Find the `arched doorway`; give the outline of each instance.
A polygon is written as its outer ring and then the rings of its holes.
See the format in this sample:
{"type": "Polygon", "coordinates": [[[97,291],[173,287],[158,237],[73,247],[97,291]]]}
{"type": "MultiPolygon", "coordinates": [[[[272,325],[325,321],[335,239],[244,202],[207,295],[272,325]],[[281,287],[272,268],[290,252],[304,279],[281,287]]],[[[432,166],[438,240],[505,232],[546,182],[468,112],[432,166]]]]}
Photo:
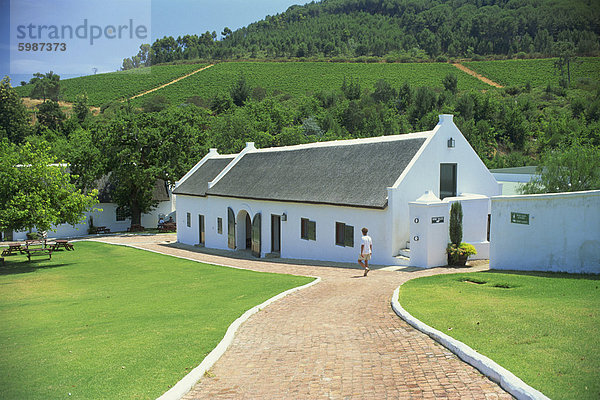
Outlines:
{"type": "Polygon", "coordinates": [[[251,242],[252,224],[250,216],[248,212],[242,209],[237,215],[236,224],[236,249],[251,249],[251,242]]]}

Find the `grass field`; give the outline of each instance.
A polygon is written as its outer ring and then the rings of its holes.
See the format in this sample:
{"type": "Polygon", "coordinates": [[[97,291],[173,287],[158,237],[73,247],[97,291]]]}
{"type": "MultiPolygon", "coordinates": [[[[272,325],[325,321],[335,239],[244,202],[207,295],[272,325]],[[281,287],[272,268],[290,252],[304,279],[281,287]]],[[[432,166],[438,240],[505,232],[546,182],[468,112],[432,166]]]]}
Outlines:
{"type": "Polygon", "coordinates": [[[25,256],[10,256],[0,272],[0,399],[143,399],[156,398],[200,363],[222,338],[228,326],[248,309],[285,290],[310,282],[310,278],[261,273],[203,264],[125,247],[86,242],[75,243],[75,251],[54,253],[51,261],[39,259],[28,264],[25,256]]]}
{"type": "MultiPolygon", "coordinates": [[[[61,99],[68,102],[74,102],[80,93],[86,93],[88,97],[88,103],[92,106],[100,106],[111,101],[130,97],[169,82],[179,77],[206,66],[206,64],[187,64],[183,65],[166,65],[93,75],[69,79],[61,80],[61,99]]],[[[23,97],[28,97],[33,86],[31,85],[17,87],[17,92],[23,97]]]]}
{"type": "Polygon", "coordinates": [[[465,343],[479,352],[489,357],[533,387],[553,399],[600,399],[600,281],[598,276],[578,276],[563,274],[527,273],[500,273],[490,272],[442,275],[412,280],[401,286],[399,299],[402,306],[414,316],[429,325],[465,343]]]}
{"type": "MultiPolygon", "coordinates": [[[[463,64],[469,68],[490,79],[504,86],[524,85],[528,82],[534,87],[545,87],[549,84],[556,86],[559,81],[559,77],[554,66],[555,59],[529,59],[525,60],[510,60],[492,61],[464,62],[463,64]]],[[[571,81],[575,84],[579,79],[586,78],[590,78],[594,80],[600,80],[600,58],[589,57],[587,58],[578,58],[571,66],[571,81]]]]}
{"type": "MultiPolygon", "coordinates": [[[[269,93],[276,91],[283,92],[295,97],[300,95],[316,93],[322,90],[332,90],[340,88],[344,79],[357,79],[363,88],[372,88],[376,81],[384,79],[397,89],[405,82],[409,82],[413,87],[424,86],[443,88],[442,79],[451,72],[458,78],[458,90],[479,89],[489,89],[490,86],[446,63],[422,63],[404,64],[398,63],[384,64],[308,62],[228,62],[218,64],[208,69],[151,94],[164,96],[174,104],[180,103],[193,96],[210,99],[217,94],[227,92],[242,73],[251,87],[263,87],[269,93]]],[[[134,100],[135,104],[141,104],[143,97],[134,100]]]]}

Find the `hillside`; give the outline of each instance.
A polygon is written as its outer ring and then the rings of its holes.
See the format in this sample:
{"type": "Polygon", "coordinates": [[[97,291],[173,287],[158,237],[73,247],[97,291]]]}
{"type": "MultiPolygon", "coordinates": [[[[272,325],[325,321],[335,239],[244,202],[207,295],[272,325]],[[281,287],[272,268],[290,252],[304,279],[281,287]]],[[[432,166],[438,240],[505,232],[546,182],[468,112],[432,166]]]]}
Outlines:
{"type": "MultiPolygon", "coordinates": [[[[406,81],[412,85],[443,89],[442,80],[449,73],[457,76],[459,90],[488,89],[488,85],[446,63],[385,64],[305,62],[286,62],[282,63],[266,62],[229,62],[217,64],[212,68],[152,93],[166,98],[173,104],[179,104],[194,96],[210,101],[214,97],[221,94],[228,93],[229,89],[240,76],[244,76],[251,87],[265,89],[266,96],[281,93],[296,98],[303,95],[310,95],[323,91],[330,91],[340,87],[345,79],[355,79],[362,87],[372,87],[379,79],[384,79],[394,87],[399,87],[406,81]]],[[[145,98],[135,99],[134,104],[142,104],[145,98]]]]}
{"type": "Polygon", "coordinates": [[[216,59],[332,58],[381,57],[391,61],[405,61],[443,57],[512,56],[516,54],[535,56],[549,56],[554,54],[556,42],[568,42],[577,55],[599,55],[600,10],[597,1],[589,0],[348,0],[325,0],[300,6],[292,6],[286,12],[271,16],[233,32],[226,29],[222,32],[223,40],[216,40],[217,34],[207,32],[201,35],[187,35],[178,38],[166,37],[152,43],[153,63],[195,58],[216,59]]]}
{"type": "MultiPolygon", "coordinates": [[[[68,102],[75,102],[78,95],[85,93],[88,97],[88,104],[97,107],[112,101],[128,98],[167,83],[206,66],[206,64],[185,64],[183,65],[165,65],[93,75],[62,80],[60,84],[61,92],[61,99],[68,102]]],[[[16,87],[17,92],[22,97],[29,97],[33,85],[16,87]]]]}

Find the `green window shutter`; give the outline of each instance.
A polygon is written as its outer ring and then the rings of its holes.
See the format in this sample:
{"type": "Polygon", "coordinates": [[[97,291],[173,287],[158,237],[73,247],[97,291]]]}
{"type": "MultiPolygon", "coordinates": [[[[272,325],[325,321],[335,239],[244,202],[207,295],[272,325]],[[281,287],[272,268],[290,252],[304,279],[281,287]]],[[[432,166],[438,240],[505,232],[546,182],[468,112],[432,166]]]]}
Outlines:
{"type": "Polygon", "coordinates": [[[340,246],[344,246],[344,224],[339,222],[336,222],[335,240],[335,244],[340,246]]]}
{"type": "Polygon", "coordinates": [[[354,236],[354,231],[353,226],[351,226],[345,225],[344,230],[344,246],[349,247],[354,247],[354,239],[353,234],[354,236]]]}
{"type": "Polygon", "coordinates": [[[301,218],[301,239],[309,239],[308,234],[308,224],[309,220],[305,218],[301,218]]]}
{"type": "Polygon", "coordinates": [[[233,210],[230,208],[228,208],[228,214],[227,212],[228,218],[228,247],[231,249],[235,249],[235,216],[233,210]]]}
{"type": "Polygon", "coordinates": [[[314,221],[309,221],[308,224],[308,239],[311,240],[316,240],[316,222],[314,221]]]}

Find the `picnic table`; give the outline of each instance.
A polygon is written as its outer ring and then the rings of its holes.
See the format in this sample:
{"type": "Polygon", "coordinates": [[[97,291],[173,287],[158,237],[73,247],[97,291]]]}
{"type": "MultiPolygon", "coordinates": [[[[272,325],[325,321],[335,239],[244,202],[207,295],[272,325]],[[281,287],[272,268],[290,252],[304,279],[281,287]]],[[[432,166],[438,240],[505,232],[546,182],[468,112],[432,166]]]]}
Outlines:
{"type": "Polygon", "coordinates": [[[2,256],[9,256],[18,252],[22,254],[24,253],[24,248],[22,243],[8,243],[8,248],[4,249],[2,252],[2,256]]]}
{"type": "Polygon", "coordinates": [[[48,255],[50,260],[52,255],[53,249],[50,247],[44,247],[42,248],[28,248],[24,250],[27,255],[28,261],[31,261],[31,257],[34,256],[48,255]]]}
{"type": "Polygon", "coordinates": [[[96,233],[110,233],[110,228],[108,228],[105,226],[97,226],[99,227],[95,227],[96,231],[96,233]]]}
{"type": "Polygon", "coordinates": [[[176,231],[176,223],[172,222],[166,222],[160,225],[159,226],[159,231],[163,232],[172,231],[176,231]]]}
{"type": "Polygon", "coordinates": [[[52,255],[53,249],[52,247],[47,245],[47,241],[45,239],[41,240],[26,240],[25,245],[23,252],[27,254],[28,261],[31,261],[31,256],[39,256],[48,255],[50,260],[52,255]]]}
{"type": "Polygon", "coordinates": [[[70,250],[74,250],[74,246],[67,240],[57,239],[52,243],[51,243],[49,247],[52,248],[53,251],[57,251],[61,247],[68,251],[70,250]]]}

